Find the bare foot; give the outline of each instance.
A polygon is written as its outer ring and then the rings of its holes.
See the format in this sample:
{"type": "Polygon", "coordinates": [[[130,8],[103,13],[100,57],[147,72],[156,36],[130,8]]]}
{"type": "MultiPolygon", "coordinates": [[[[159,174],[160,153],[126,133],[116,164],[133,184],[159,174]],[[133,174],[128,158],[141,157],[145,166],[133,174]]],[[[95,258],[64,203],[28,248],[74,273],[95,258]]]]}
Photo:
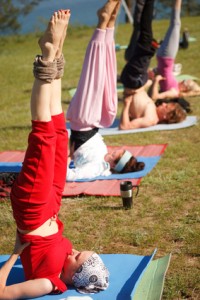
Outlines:
{"type": "Polygon", "coordinates": [[[69,20],[71,15],[70,10],[65,10],[65,12],[64,10],[65,14],[68,18],[68,21],[67,19],[66,25],[63,31],[63,34],[61,38],[57,53],[56,54],[56,58],[60,58],[63,50],[63,45],[66,37],[67,31],[69,20]]]}
{"type": "Polygon", "coordinates": [[[116,7],[117,4],[119,4],[120,0],[108,0],[106,4],[100,9],[99,9],[97,13],[99,20],[98,25],[97,27],[101,29],[106,29],[111,16],[113,12],[116,7]]]}
{"type": "Polygon", "coordinates": [[[121,2],[122,1],[118,1],[117,6],[116,4],[115,8],[112,13],[109,21],[107,27],[109,28],[113,28],[115,26],[115,22],[120,8],[121,2]]]}
{"type": "Polygon", "coordinates": [[[40,38],[39,42],[38,42],[41,49],[42,53],[43,60],[53,61],[58,50],[60,43],[61,39],[63,35],[64,28],[66,28],[66,24],[68,24],[69,17],[63,10],[61,11],[55,12],[52,16],[50,20],[47,28],[43,36],[43,37],[40,38]]]}

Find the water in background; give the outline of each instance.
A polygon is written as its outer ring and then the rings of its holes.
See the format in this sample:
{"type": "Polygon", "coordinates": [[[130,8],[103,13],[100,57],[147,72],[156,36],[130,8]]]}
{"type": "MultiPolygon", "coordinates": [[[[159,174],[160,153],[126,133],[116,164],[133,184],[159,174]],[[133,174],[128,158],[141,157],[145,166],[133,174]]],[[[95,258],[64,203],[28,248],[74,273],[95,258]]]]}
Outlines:
{"type": "MultiPolygon", "coordinates": [[[[46,25],[46,21],[49,19],[53,12],[59,9],[63,8],[70,8],[71,12],[70,24],[75,25],[81,25],[92,26],[96,25],[97,21],[96,11],[105,3],[105,0],[56,0],[58,1],[52,0],[42,0],[32,11],[30,14],[24,17],[24,16],[19,20],[22,26],[20,33],[23,34],[31,32],[43,30],[46,25]]],[[[122,5],[118,19],[118,23],[125,23],[125,11],[122,5]]],[[[158,2],[155,6],[159,5],[158,2]]],[[[155,18],[158,18],[157,14],[155,18]]],[[[166,9],[165,12],[166,15],[166,9]]]]}
{"type": "MultiPolygon", "coordinates": [[[[23,34],[31,32],[39,31],[43,31],[46,26],[46,24],[53,12],[63,8],[63,9],[70,8],[71,12],[70,24],[74,25],[78,25],[95,26],[97,22],[96,12],[107,0],[41,0],[39,4],[33,9],[31,13],[26,16],[20,17],[19,21],[22,27],[19,33],[23,34]]],[[[158,19],[169,18],[171,8],[163,5],[159,0],[155,0],[155,12],[154,19],[158,19]]],[[[125,23],[125,11],[123,6],[121,6],[120,14],[119,14],[117,22],[120,23],[125,23]]],[[[195,9],[193,7],[193,12],[191,11],[191,15],[195,13],[200,2],[200,0],[195,0],[197,5],[195,9]]],[[[13,0],[13,4],[17,3],[16,0],[13,0]]]]}
{"type": "MultiPolygon", "coordinates": [[[[58,1],[52,0],[43,0],[34,8],[30,14],[24,17],[24,16],[19,20],[22,27],[20,32],[22,34],[39,30],[43,30],[45,25],[45,21],[49,19],[53,12],[63,8],[70,8],[71,12],[70,24],[75,25],[84,25],[91,26],[96,25],[97,21],[97,17],[96,13],[97,9],[101,7],[105,2],[105,0],[56,0],[58,1]]],[[[124,22],[125,14],[122,9],[119,18],[119,22],[124,22]]]]}

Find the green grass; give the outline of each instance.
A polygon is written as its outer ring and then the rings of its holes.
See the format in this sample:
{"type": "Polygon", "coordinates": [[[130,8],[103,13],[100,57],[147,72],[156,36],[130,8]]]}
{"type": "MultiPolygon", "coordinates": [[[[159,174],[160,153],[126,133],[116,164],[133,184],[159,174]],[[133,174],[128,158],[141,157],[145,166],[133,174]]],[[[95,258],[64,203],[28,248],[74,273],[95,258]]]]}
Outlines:
{"type": "MultiPolygon", "coordinates": [[[[152,172],[142,180],[138,197],[134,201],[133,210],[123,211],[120,197],[80,197],[63,199],[63,204],[59,215],[65,224],[65,235],[73,241],[74,247],[81,250],[86,249],[94,250],[101,253],[131,253],[144,255],[149,254],[158,247],[156,258],[172,252],[172,260],[168,271],[164,290],[163,299],[199,299],[200,291],[199,281],[200,231],[199,197],[200,193],[199,151],[200,147],[200,127],[198,123],[196,126],[175,131],[153,132],[104,137],[108,145],[137,145],[169,143],[162,158],[152,172]]],[[[25,150],[30,126],[29,98],[33,79],[32,72],[33,57],[38,53],[39,49],[36,42],[40,34],[1,38],[0,43],[0,64],[1,68],[0,79],[0,151],[7,150],[25,150]]],[[[65,112],[70,101],[68,89],[77,85],[83,61],[86,46],[94,29],[85,27],[74,28],[70,27],[64,51],[66,59],[65,76],[63,82],[63,107],[65,112]]],[[[191,35],[197,38],[196,42],[191,43],[188,50],[179,50],[176,62],[183,64],[183,73],[191,74],[200,78],[200,37],[199,33],[200,23],[200,17],[182,19],[182,27],[188,27],[191,35]]],[[[11,253],[14,241],[15,227],[9,200],[0,201],[0,254],[11,253]]],[[[124,46],[128,43],[131,32],[131,25],[126,24],[117,26],[116,43],[124,46]]],[[[154,37],[162,40],[168,21],[163,20],[154,22],[154,37]]],[[[193,110],[192,115],[200,116],[200,97],[189,98],[193,110]]],[[[119,74],[124,64],[124,51],[118,51],[117,55],[118,69],[119,74]]],[[[152,66],[155,66],[155,57],[152,61],[152,66]]],[[[119,103],[119,114],[121,109],[121,103],[119,103]]]]}

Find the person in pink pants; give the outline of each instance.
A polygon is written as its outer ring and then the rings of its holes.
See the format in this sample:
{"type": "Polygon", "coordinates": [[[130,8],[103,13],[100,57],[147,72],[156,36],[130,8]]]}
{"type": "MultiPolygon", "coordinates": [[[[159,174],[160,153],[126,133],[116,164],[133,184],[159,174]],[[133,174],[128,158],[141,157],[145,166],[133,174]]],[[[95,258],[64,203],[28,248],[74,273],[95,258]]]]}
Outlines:
{"type": "Polygon", "coordinates": [[[144,163],[137,160],[129,151],[122,149],[115,151],[108,152],[107,147],[98,131],[99,128],[108,127],[112,124],[116,116],[118,103],[116,83],[117,74],[116,69],[116,59],[114,37],[114,27],[116,18],[120,5],[120,0],[109,21],[98,25],[91,39],[87,48],[80,78],[76,92],[70,103],[67,113],[67,119],[70,123],[71,134],[70,138],[71,146],[71,157],[74,163],[74,168],[68,168],[67,175],[67,179],[72,180],[94,178],[100,175],[107,176],[113,173],[128,173],[142,170],[144,167],[144,163]]]}

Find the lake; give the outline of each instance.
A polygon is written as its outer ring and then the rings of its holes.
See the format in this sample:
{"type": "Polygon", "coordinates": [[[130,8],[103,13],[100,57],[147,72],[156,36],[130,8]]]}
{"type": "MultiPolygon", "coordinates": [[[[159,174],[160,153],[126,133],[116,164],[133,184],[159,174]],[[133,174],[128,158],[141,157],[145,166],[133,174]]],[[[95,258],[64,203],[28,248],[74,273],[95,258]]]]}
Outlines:
{"type": "MultiPolygon", "coordinates": [[[[20,22],[22,26],[22,29],[20,33],[26,33],[35,31],[40,30],[44,28],[44,23],[49,19],[53,12],[59,9],[64,8],[70,8],[71,12],[70,24],[75,25],[83,25],[92,26],[97,23],[97,18],[96,13],[97,9],[101,7],[105,2],[105,0],[97,0],[99,1],[91,0],[56,0],[58,1],[52,0],[43,0],[34,8],[30,14],[24,17],[20,18],[20,22]]],[[[124,22],[125,14],[122,8],[119,18],[119,22],[124,22]]]]}
{"type": "MultiPolygon", "coordinates": [[[[22,27],[19,33],[23,34],[36,31],[42,31],[46,27],[46,23],[54,11],[63,8],[70,8],[71,12],[70,24],[74,25],[78,25],[95,26],[97,22],[96,12],[107,0],[49,0],[42,0],[32,11],[29,15],[21,17],[19,20],[22,27]]],[[[170,8],[163,8],[159,0],[155,0],[155,19],[169,18],[170,8]]],[[[125,23],[125,11],[122,5],[118,19],[118,23],[125,23]]],[[[200,2],[200,0],[195,0],[196,4],[200,2]]],[[[15,0],[13,0],[13,3],[18,2],[15,0]]]]}

